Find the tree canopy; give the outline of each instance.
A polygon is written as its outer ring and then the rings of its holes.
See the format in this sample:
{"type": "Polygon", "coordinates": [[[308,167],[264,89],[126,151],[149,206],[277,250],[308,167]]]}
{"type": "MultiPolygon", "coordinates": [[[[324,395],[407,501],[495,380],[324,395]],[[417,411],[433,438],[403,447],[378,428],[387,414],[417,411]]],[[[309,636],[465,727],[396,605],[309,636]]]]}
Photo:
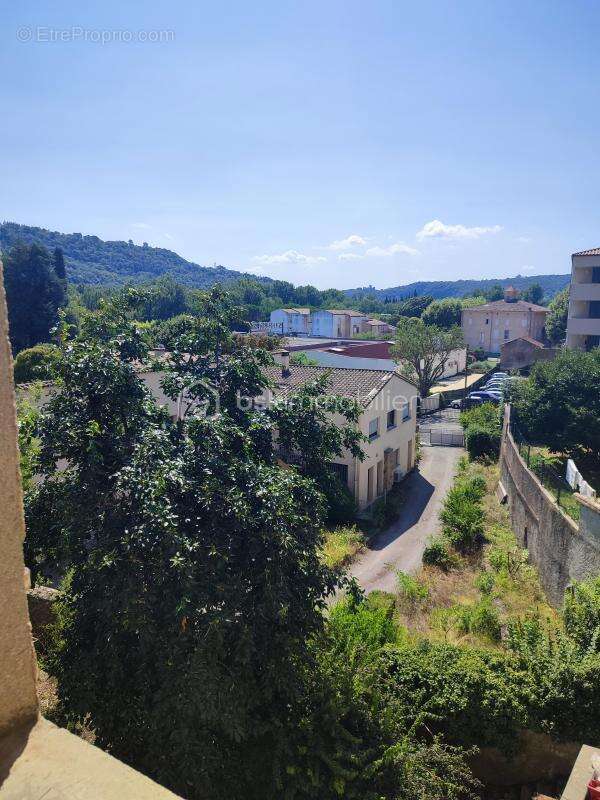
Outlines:
{"type": "MultiPolygon", "coordinates": [[[[346,445],[358,454],[360,437],[353,424],[356,412],[349,404],[340,409],[349,419],[347,429],[336,427],[316,403],[280,404],[263,413],[239,401],[240,396],[254,397],[268,385],[261,368],[271,360],[267,350],[247,347],[230,332],[236,312],[217,289],[204,298],[203,314],[183,324],[170,356],[163,362],[165,394],[182,401],[175,421],[158,407],[141,380],[138,365],[149,358],[144,336],[131,317],[131,306],[146,303],[146,297],[131,291],[85,321],[76,340],[61,339],[61,357],[55,364],[57,391],[40,415],[37,469],[44,481],[29,490],[27,556],[34,572],[59,565],[68,573],[60,616],[60,639],[50,663],[69,720],[90,719],[102,746],[188,797],[273,797],[299,780],[288,773],[306,703],[306,676],[315,669],[310,640],[323,629],[322,608],[340,580],[319,558],[326,502],[315,479],[332,456],[346,445]],[[304,463],[288,469],[277,462],[276,432],[287,449],[301,451],[304,463]],[[60,458],[69,465],[62,471],[56,467],[60,458]]],[[[307,399],[317,400],[325,390],[318,383],[307,388],[307,399]]]]}
{"type": "Polygon", "coordinates": [[[568,314],[570,286],[567,286],[555,296],[549,305],[549,312],[546,317],[545,326],[546,335],[552,344],[559,344],[565,341],[566,337],[568,314]]]}
{"type": "Polygon", "coordinates": [[[544,444],[554,451],[564,453],[574,457],[591,457],[598,461],[600,457],[600,373],[600,348],[589,351],[562,350],[552,362],[539,362],[533,366],[529,380],[518,382],[512,391],[512,402],[519,423],[532,442],[544,444]]]}
{"type": "Polygon", "coordinates": [[[422,320],[410,318],[399,320],[395,340],[391,350],[392,357],[399,363],[401,372],[408,378],[417,383],[420,395],[426,397],[435,383],[444,373],[449,356],[453,350],[464,345],[460,328],[454,327],[447,330],[434,325],[427,325],[422,320]]]}
{"type": "Polygon", "coordinates": [[[64,263],[61,252],[57,250],[53,259],[46,249],[36,244],[29,246],[18,244],[4,256],[4,276],[9,322],[9,331],[12,348],[15,353],[50,339],[50,331],[58,324],[58,311],[66,302],[66,282],[64,278],[64,263]]]}
{"type": "Polygon", "coordinates": [[[438,327],[447,329],[456,326],[460,326],[463,303],[461,300],[454,298],[448,298],[434,301],[424,310],[422,317],[423,322],[429,325],[434,325],[438,327]]]}

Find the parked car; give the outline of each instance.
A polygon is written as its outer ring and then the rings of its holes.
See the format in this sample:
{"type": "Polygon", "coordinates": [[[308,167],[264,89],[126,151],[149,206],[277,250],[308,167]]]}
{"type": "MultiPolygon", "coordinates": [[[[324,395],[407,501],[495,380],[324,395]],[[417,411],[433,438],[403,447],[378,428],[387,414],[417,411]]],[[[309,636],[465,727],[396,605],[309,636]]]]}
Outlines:
{"type": "Polygon", "coordinates": [[[499,379],[495,380],[491,380],[484,385],[484,390],[486,390],[493,387],[500,387],[504,386],[507,382],[507,379],[499,379]]]}
{"type": "Polygon", "coordinates": [[[497,392],[485,391],[477,391],[469,394],[468,399],[471,400],[477,400],[481,402],[492,402],[497,403],[501,398],[497,392]]]}
{"type": "Polygon", "coordinates": [[[452,400],[450,404],[450,408],[455,409],[461,409],[462,407],[463,401],[460,399],[454,399],[456,400],[452,400]]]}

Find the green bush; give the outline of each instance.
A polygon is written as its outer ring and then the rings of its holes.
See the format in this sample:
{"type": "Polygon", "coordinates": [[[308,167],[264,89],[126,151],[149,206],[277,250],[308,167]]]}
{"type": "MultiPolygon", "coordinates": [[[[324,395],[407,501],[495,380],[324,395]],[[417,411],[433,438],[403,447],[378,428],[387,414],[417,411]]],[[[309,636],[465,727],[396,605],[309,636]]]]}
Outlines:
{"type": "Polygon", "coordinates": [[[470,482],[458,482],[447,494],[440,517],[443,524],[443,533],[454,548],[460,552],[471,552],[482,544],[484,540],[484,515],[480,499],[474,498],[474,489],[470,482]]]}
{"type": "Polygon", "coordinates": [[[464,429],[473,424],[476,424],[487,428],[500,430],[500,420],[498,407],[491,403],[484,403],[461,412],[460,417],[460,422],[464,429]]]}
{"type": "Polygon", "coordinates": [[[15,358],[14,363],[14,377],[15,383],[25,383],[37,380],[45,380],[50,378],[52,365],[56,362],[59,354],[58,348],[51,344],[40,344],[30,348],[20,351],[15,358]]]}
{"type": "Polygon", "coordinates": [[[494,577],[491,573],[487,572],[482,572],[477,575],[475,582],[475,586],[482,594],[486,595],[490,595],[493,590],[495,582],[494,577]]]}
{"type": "Polygon", "coordinates": [[[565,594],[564,618],[566,631],[582,650],[589,650],[600,651],[600,576],[574,585],[570,591],[565,594]]]}
{"type": "Polygon", "coordinates": [[[422,559],[425,565],[437,567],[445,572],[448,572],[457,565],[458,560],[455,554],[451,553],[447,541],[442,537],[436,537],[430,541],[424,551],[422,559]]]}
{"type": "Polygon", "coordinates": [[[472,424],[467,427],[465,431],[465,441],[467,450],[471,459],[487,458],[497,460],[499,456],[500,450],[501,436],[499,431],[489,429],[476,424],[472,424]]]}
{"type": "Polygon", "coordinates": [[[409,612],[414,612],[426,602],[429,596],[429,590],[427,586],[417,578],[398,570],[397,575],[397,582],[399,602],[403,609],[409,612]]]}
{"type": "Polygon", "coordinates": [[[331,473],[323,473],[320,482],[320,488],[325,496],[327,505],[327,514],[326,521],[328,525],[332,526],[350,524],[355,520],[357,512],[357,506],[354,498],[347,486],[343,484],[338,475],[331,473]]]}
{"type": "Polygon", "coordinates": [[[473,606],[461,606],[458,617],[459,621],[459,628],[465,633],[480,634],[488,637],[494,641],[499,641],[501,628],[499,615],[497,610],[491,603],[490,599],[485,597],[473,606]]]}

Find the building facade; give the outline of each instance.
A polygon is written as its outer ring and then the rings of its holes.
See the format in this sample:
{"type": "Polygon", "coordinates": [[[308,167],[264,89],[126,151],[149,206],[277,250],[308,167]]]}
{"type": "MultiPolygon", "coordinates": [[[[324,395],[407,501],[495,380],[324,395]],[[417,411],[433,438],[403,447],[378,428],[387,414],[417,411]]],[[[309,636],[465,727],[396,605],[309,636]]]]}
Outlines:
{"type": "Polygon", "coordinates": [[[369,318],[363,313],[352,310],[339,310],[332,309],[328,310],[319,310],[312,313],[312,335],[317,336],[337,338],[351,338],[363,332],[365,324],[369,318]]]}
{"type": "Polygon", "coordinates": [[[600,248],[584,251],[572,255],[572,270],[566,344],[571,348],[587,350],[600,346],[600,248]]]}
{"type": "MultiPolygon", "coordinates": [[[[290,352],[305,352],[308,357],[325,366],[365,369],[374,369],[392,371],[398,369],[399,364],[391,357],[390,350],[393,342],[387,341],[359,341],[351,343],[330,341],[324,343],[322,347],[316,347],[312,342],[304,348],[303,343],[289,343],[290,352]]],[[[449,378],[464,372],[466,365],[467,348],[460,348],[450,352],[441,379],[449,378]]]]}
{"type": "MultiPolygon", "coordinates": [[[[417,390],[414,385],[395,372],[369,369],[330,368],[290,365],[288,351],[280,351],[275,356],[283,362],[266,370],[272,380],[274,388],[266,391],[254,401],[259,409],[266,407],[277,398],[289,398],[305,384],[326,374],[329,394],[357,400],[361,409],[359,427],[366,440],[361,446],[365,456],[363,462],[346,452],[330,465],[355,498],[359,510],[366,509],[412,469],[415,463],[417,403],[417,390]]],[[[344,416],[333,414],[333,420],[341,425],[346,423],[344,416]]]]}
{"type": "Polygon", "coordinates": [[[310,309],[306,308],[286,308],[273,311],[270,315],[270,322],[273,323],[273,329],[284,335],[303,335],[308,336],[311,332],[311,316],[310,309]]]}
{"type": "Polygon", "coordinates": [[[545,339],[545,320],[549,310],[544,307],[518,299],[518,293],[511,287],[507,287],[503,300],[485,303],[462,311],[462,329],[464,341],[471,351],[482,350],[486,353],[496,355],[500,354],[502,344],[517,338],[525,336],[543,343],[545,339]]]}

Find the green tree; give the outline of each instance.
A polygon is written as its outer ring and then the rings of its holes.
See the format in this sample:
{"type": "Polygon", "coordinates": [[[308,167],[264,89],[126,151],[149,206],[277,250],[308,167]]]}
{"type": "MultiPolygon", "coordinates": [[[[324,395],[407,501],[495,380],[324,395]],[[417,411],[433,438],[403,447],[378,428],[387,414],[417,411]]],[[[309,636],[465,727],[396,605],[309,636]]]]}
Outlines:
{"type": "Polygon", "coordinates": [[[34,244],[30,246],[16,245],[4,258],[4,281],[7,303],[11,344],[14,353],[50,339],[50,331],[58,324],[58,310],[67,303],[65,281],[56,274],[53,261],[46,248],[34,244]]]}
{"type": "Polygon", "coordinates": [[[553,361],[537,363],[532,369],[529,380],[518,382],[511,390],[511,398],[518,422],[531,441],[548,446],[552,451],[561,452],[576,458],[590,458],[597,460],[600,456],[600,391],[600,347],[588,352],[562,350],[553,361]]]}
{"type": "Polygon", "coordinates": [[[443,374],[449,357],[452,351],[464,345],[460,328],[456,327],[445,330],[434,325],[428,325],[418,319],[409,318],[399,320],[394,344],[391,349],[392,357],[399,363],[401,372],[408,378],[417,383],[420,395],[427,398],[431,388],[443,374]]]}
{"type": "Polygon", "coordinates": [[[52,367],[60,353],[59,349],[54,345],[50,344],[41,344],[19,352],[14,359],[14,377],[15,383],[24,383],[39,380],[45,380],[50,378],[52,367]]]}
{"type": "Polygon", "coordinates": [[[189,311],[186,290],[168,275],[160,278],[152,285],[152,290],[146,294],[147,299],[144,303],[141,317],[145,320],[166,320],[189,311]]]}
{"type": "Polygon", "coordinates": [[[542,286],[538,283],[533,283],[528,286],[525,290],[522,295],[522,299],[528,302],[535,304],[540,304],[542,300],[544,295],[544,291],[542,286]]]}
{"type": "MultiPolygon", "coordinates": [[[[49,560],[68,569],[57,642],[49,663],[68,722],[89,719],[100,745],[189,798],[270,798],[301,795],[308,776],[288,767],[300,760],[301,730],[307,711],[307,676],[314,673],[313,637],[322,632],[325,600],[339,580],[320,559],[324,500],[310,471],[352,440],[321,413],[318,402],[261,413],[239,402],[239,395],[253,397],[267,386],[261,367],[271,359],[265,349],[247,347],[229,332],[236,313],[218,291],[204,297],[203,314],[189,318],[164,365],[163,389],[169,397],[181,399],[181,413],[172,421],[147,392],[134,365],[147,359],[147,344],[132,318],[132,306],[146,301],[131,291],[85,321],[80,336],[63,349],[58,366],[58,390],[42,412],[37,469],[45,479],[27,495],[28,562],[35,570],[49,560]],[[275,447],[277,430],[287,446],[305,447],[303,469],[279,467],[275,447]],[[67,468],[58,472],[56,460],[65,459],[67,468]]],[[[315,385],[307,390],[314,401],[324,389],[315,385]]]]}
{"type": "Polygon", "coordinates": [[[492,302],[504,299],[504,292],[503,287],[499,284],[495,284],[488,289],[484,289],[482,292],[487,302],[492,302]]]}
{"type": "Polygon", "coordinates": [[[546,317],[545,327],[546,335],[552,344],[560,344],[564,342],[566,338],[570,286],[567,286],[555,296],[549,305],[549,312],[546,317]]]}
{"type": "Polygon", "coordinates": [[[60,247],[55,248],[53,253],[54,271],[58,278],[62,281],[66,281],[66,269],[64,256],[63,252],[60,247]]]}
{"type": "Polygon", "coordinates": [[[425,324],[431,325],[435,325],[440,328],[448,329],[461,324],[461,317],[463,305],[459,299],[453,298],[447,298],[433,301],[424,311],[421,318],[425,324]]]}

